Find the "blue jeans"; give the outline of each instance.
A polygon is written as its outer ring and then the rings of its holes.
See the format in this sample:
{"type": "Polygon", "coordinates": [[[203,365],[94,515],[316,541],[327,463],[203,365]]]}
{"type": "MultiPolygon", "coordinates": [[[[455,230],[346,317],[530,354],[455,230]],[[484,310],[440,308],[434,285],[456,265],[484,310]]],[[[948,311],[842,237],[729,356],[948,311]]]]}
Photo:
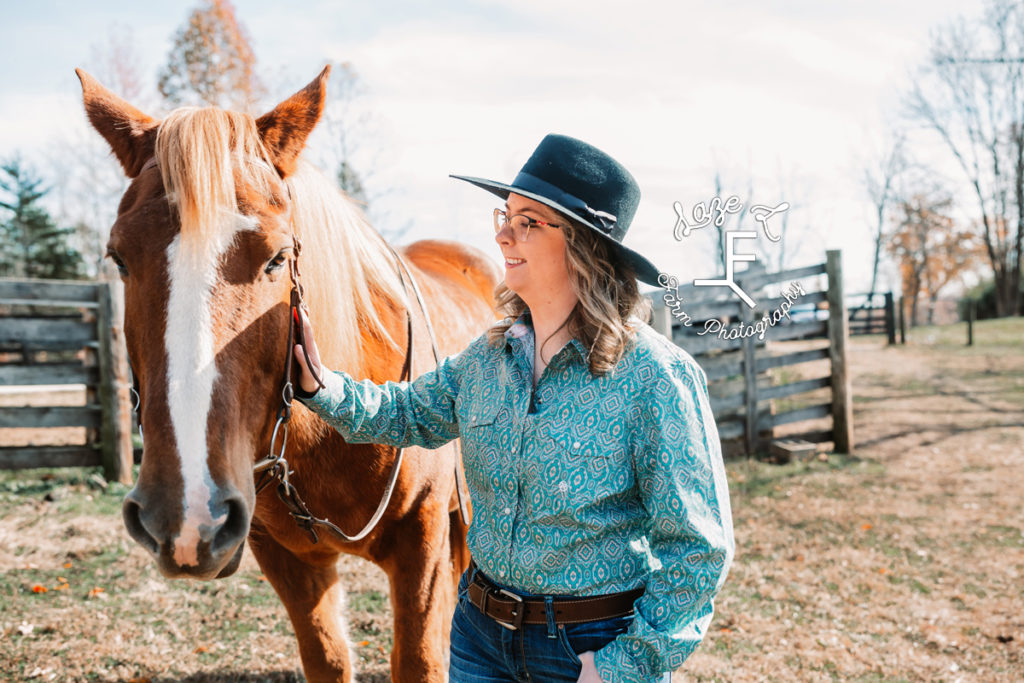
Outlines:
{"type": "MultiPolygon", "coordinates": [[[[524,624],[519,630],[509,630],[481,612],[468,598],[468,586],[472,579],[470,573],[477,570],[471,568],[464,573],[459,583],[457,604],[452,622],[449,683],[516,683],[529,681],[533,683],[561,682],[576,683],[582,668],[578,654],[599,649],[629,628],[633,615],[580,624],[556,625],[549,610],[548,625],[524,624]]],[[[524,597],[536,598],[540,596],[511,591],[524,597]]]]}

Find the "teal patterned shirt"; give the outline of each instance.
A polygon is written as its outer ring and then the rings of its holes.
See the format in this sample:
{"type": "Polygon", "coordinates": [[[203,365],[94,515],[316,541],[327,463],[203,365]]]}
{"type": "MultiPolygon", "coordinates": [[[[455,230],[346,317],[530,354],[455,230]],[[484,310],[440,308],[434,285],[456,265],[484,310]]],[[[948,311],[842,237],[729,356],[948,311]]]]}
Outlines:
{"type": "Polygon", "coordinates": [[[731,515],[720,442],[708,398],[705,373],[690,355],[640,321],[633,342],[610,375],[595,378],[590,374],[583,345],[574,338],[553,357],[533,389],[534,335],[528,311],[507,330],[500,348],[491,347],[485,334],[410,383],[357,381],[345,373],[326,373],[325,388],[303,401],[349,441],[438,448],[459,436],[474,513],[466,541],[480,569],[499,582],[529,593],[583,596],[623,591],[646,585],[630,628],[594,655],[604,681],[651,681],[679,667],[701,642],[713,615],[712,599],[723,583],[735,551],[731,515]]]}

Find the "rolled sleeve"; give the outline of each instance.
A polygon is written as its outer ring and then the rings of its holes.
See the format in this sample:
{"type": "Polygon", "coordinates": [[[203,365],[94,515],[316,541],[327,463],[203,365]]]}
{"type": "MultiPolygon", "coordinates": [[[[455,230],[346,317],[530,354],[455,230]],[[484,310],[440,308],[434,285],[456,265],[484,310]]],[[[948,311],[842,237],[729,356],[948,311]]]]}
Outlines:
{"type": "Polygon", "coordinates": [[[357,381],[345,372],[327,372],[323,378],[324,387],[312,395],[296,394],[306,406],[335,429],[350,443],[378,443],[402,447],[415,445],[427,448],[438,448],[459,436],[459,427],[454,403],[459,389],[459,368],[463,352],[442,360],[437,368],[422,375],[412,382],[386,382],[379,385],[369,380],[357,381]]]}
{"type": "Polygon", "coordinates": [[[640,497],[651,518],[649,542],[652,569],[644,595],[636,603],[636,617],[628,630],[596,653],[595,661],[604,681],[653,681],[662,673],[677,670],[702,641],[713,616],[713,598],[722,586],[735,552],[729,497],[719,438],[708,396],[705,375],[695,361],[680,359],[659,369],[653,388],[653,395],[640,413],[638,446],[633,457],[640,497]]]}

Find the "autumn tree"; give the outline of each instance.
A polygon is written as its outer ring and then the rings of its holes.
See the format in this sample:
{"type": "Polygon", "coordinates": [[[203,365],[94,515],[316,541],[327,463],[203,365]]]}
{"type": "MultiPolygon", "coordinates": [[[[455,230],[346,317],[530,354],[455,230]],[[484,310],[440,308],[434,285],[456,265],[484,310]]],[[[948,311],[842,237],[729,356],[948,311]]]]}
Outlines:
{"type": "Polygon", "coordinates": [[[249,110],[264,94],[264,88],[255,73],[256,57],[250,45],[247,33],[236,17],[233,6],[226,0],[207,0],[191,12],[186,22],[177,33],[166,64],[159,72],[158,87],[161,94],[172,105],[216,106],[243,111],[249,110]]]}
{"type": "Polygon", "coordinates": [[[977,261],[980,246],[973,230],[959,228],[949,213],[954,201],[947,193],[918,191],[900,202],[895,228],[888,237],[886,248],[897,261],[902,280],[902,290],[910,305],[909,319],[912,325],[917,323],[922,297],[928,302],[927,321],[931,324],[934,306],[941,291],[973,267],[977,261]]]}

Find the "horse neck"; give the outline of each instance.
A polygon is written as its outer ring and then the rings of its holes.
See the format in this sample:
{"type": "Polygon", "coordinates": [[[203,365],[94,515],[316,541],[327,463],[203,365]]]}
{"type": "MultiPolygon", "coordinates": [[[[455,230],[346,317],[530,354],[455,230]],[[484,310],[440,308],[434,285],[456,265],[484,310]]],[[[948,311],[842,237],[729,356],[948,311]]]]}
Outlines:
{"type": "Polygon", "coordinates": [[[304,163],[289,180],[295,200],[293,206],[295,228],[302,241],[301,269],[303,286],[322,359],[327,367],[344,370],[356,378],[393,378],[390,373],[398,357],[404,355],[406,295],[400,286],[394,256],[385,242],[369,225],[359,209],[318,172],[304,163]]]}

